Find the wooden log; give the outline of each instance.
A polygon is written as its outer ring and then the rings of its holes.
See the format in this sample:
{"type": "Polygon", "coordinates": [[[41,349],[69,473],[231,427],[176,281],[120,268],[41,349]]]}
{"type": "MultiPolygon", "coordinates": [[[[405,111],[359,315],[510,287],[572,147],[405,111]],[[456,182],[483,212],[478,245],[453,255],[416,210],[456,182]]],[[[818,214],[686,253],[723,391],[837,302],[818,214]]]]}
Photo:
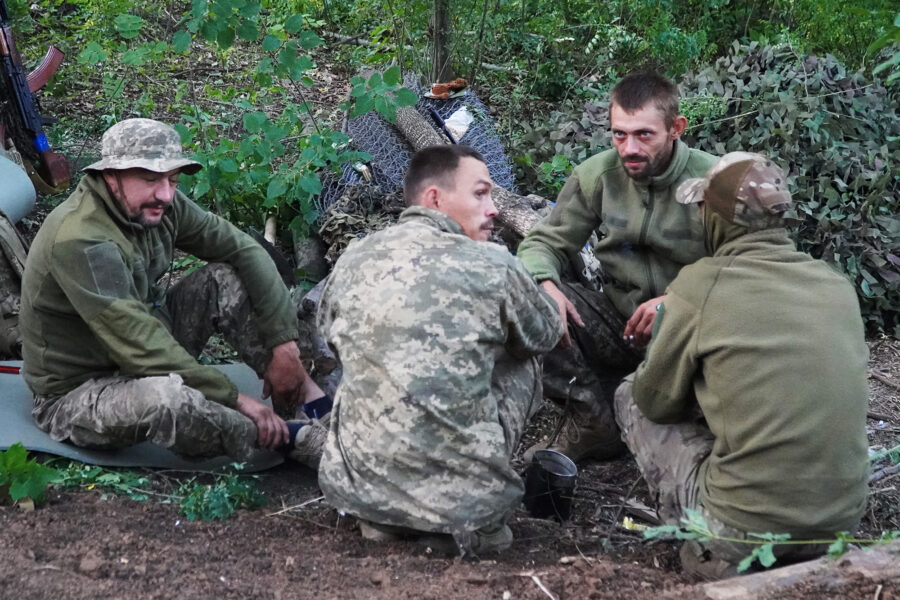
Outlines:
{"type": "MultiPolygon", "coordinates": [[[[500,224],[509,228],[523,238],[542,217],[533,209],[534,199],[514,194],[499,186],[493,188],[492,196],[499,212],[497,219],[500,224]]],[[[416,151],[429,146],[446,144],[450,142],[442,135],[417,111],[411,107],[403,107],[397,110],[397,119],[394,125],[416,151]]]]}
{"type": "Polygon", "coordinates": [[[900,540],[881,546],[852,550],[837,560],[826,557],[771,570],[694,586],[687,595],[684,590],[669,592],[663,598],[686,598],[706,600],[749,600],[769,598],[776,591],[780,592],[779,597],[789,597],[783,595],[787,589],[796,586],[819,586],[836,589],[846,586],[858,587],[860,576],[880,585],[889,582],[895,585],[900,584],[900,540]]]}

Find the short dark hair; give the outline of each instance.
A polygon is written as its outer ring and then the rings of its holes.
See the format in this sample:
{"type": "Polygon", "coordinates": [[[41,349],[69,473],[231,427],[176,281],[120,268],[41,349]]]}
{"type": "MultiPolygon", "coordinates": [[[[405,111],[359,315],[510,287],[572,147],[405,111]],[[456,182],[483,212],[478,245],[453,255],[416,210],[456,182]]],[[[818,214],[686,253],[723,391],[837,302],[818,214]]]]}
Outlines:
{"type": "Polygon", "coordinates": [[[455,182],[453,177],[459,165],[460,159],[470,157],[484,163],[485,159],[477,150],[465,145],[437,145],[427,147],[420,150],[412,157],[404,181],[404,197],[408,205],[414,205],[419,195],[429,182],[434,182],[448,189],[455,189],[455,182]]]}
{"type": "Polygon", "coordinates": [[[679,114],[679,93],[677,88],[671,80],[655,72],[635,72],[627,75],[615,85],[611,92],[610,100],[627,112],[631,113],[644,107],[651,102],[662,114],[666,128],[670,128],[679,114]]]}

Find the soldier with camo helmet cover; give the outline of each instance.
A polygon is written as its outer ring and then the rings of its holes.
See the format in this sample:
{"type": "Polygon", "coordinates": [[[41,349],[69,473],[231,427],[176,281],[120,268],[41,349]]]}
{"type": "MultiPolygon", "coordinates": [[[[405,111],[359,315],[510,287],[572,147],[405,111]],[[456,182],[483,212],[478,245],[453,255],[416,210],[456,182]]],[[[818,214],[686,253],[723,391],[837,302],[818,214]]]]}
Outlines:
{"type": "Polygon", "coordinates": [[[245,461],[257,448],[276,449],[316,467],[326,428],[303,414],[326,415],[331,402],[305,372],[297,348],[298,322],[289,294],[267,252],[254,240],[223,219],[202,209],[176,189],[180,173],[195,174],[203,165],[183,155],[179,134],[169,125],[149,119],[129,119],[112,126],[102,137],[102,159],[88,166],[76,190],[46,218],[33,243],[23,277],[21,321],[25,379],[34,395],[33,418],[53,439],[91,448],[118,448],[148,440],[182,455],[200,457],[227,455],[245,461]],[[288,411],[303,405],[297,420],[286,422],[264,403],[241,393],[222,372],[196,361],[208,338],[218,330],[264,381],[264,394],[271,395],[274,405],[288,411]],[[176,248],[210,262],[171,287],[160,279],[170,268],[176,248]]]}
{"type": "Polygon", "coordinates": [[[677,202],[687,205],[700,203],[709,256],[683,269],[670,284],[657,318],[646,358],[616,392],[615,409],[621,432],[658,503],[661,518],[675,525],[692,510],[699,512],[717,538],[707,542],[688,541],[680,551],[684,569],[712,578],[735,575],[738,563],[750,553],[746,540],[754,533],[789,534],[793,545],[776,545],[778,565],[823,554],[828,545],[798,543],[833,538],[836,532],[855,530],[865,509],[867,493],[866,385],[867,351],[857,298],[849,282],[825,263],[797,250],[783,226],[783,214],[793,205],[782,170],[760,154],[736,152],[722,156],[705,177],[686,180],[676,191],[677,202]]]}
{"type": "Polygon", "coordinates": [[[506,549],[513,539],[505,518],[522,502],[523,483],[509,463],[524,427],[543,399],[539,355],[553,349],[562,335],[562,325],[555,303],[534,283],[519,261],[500,245],[487,243],[497,211],[491,199],[492,181],[480,153],[464,146],[436,146],[421,150],[412,158],[403,191],[410,206],[401,214],[399,223],[350,245],[338,261],[323,292],[317,321],[322,335],[339,353],[343,368],[318,481],[329,504],[358,518],[363,536],[378,540],[412,537],[449,552],[459,546],[479,554],[506,549]]]}

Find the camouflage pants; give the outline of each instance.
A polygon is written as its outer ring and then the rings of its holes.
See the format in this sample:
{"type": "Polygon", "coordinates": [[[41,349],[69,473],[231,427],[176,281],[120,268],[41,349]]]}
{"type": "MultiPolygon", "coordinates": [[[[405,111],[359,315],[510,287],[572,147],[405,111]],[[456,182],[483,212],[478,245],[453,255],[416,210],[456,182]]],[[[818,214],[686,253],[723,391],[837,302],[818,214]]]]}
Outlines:
{"type": "MultiPolygon", "coordinates": [[[[656,503],[660,518],[668,524],[680,524],[688,509],[698,511],[712,531],[720,537],[735,540],[753,539],[748,533],[729,526],[710,513],[699,500],[701,482],[698,478],[700,467],[712,450],[714,439],[712,432],[705,425],[698,406],[693,418],[681,423],[665,425],[655,423],[646,418],[632,398],[632,378],[628,376],[615,392],[615,415],[624,440],[631,451],[656,503]]],[[[718,579],[737,575],[737,564],[752,552],[752,545],[738,541],[714,540],[700,542],[691,540],[685,543],[681,554],[683,563],[690,563],[693,571],[710,578],[718,579]]],[[[776,546],[774,552],[780,563],[790,563],[815,557],[825,553],[827,545],[806,545],[776,546]]]]}
{"type": "Polygon", "coordinates": [[[579,283],[563,282],[560,289],[575,306],[584,321],[584,328],[570,324],[569,331],[573,340],[573,347],[568,349],[555,348],[544,357],[543,385],[545,396],[555,401],[568,404],[581,421],[589,420],[597,425],[615,425],[612,406],[614,392],[623,377],[634,370],[643,358],[643,354],[624,343],[622,336],[626,321],[605,294],[591,289],[579,283]]]}
{"type": "MultiPolygon", "coordinates": [[[[185,385],[180,376],[171,374],[167,376],[134,378],[112,377],[92,379],[59,398],[35,396],[32,414],[37,424],[55,440],[92,448],[116,448],[130,446],[147,440],[185,456],[206,457],[226,454],[240,460],[247,459],[253,451],[257,436],[256,427],[252,420],[235,410],[205,399],[202,393],[185,385]]],[[[264,347],[252,322],[252,313],[248,296],[235,272],[225,265],[216,264],[204,267],[187,276],[168,292],[166,307],[158,316],[168,324],[176,340],[195,356],[199,355],[210,335],[218,331],[259,375],[263,373],[272,354],[264,347]]]]}

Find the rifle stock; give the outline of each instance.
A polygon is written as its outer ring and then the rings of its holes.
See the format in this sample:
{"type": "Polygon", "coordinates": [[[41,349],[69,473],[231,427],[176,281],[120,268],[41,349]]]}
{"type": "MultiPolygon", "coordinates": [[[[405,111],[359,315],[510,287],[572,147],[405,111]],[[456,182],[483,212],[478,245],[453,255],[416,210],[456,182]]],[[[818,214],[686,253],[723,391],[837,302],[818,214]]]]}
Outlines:
{"type": "Polygon", "coordinates": [[[28,74],[27,79],[29,90],[33,93],[44,87],[49,80],[56,72],[64,57],[64,53],[54,46],[51,45],[38,67],[28,74]]]}

